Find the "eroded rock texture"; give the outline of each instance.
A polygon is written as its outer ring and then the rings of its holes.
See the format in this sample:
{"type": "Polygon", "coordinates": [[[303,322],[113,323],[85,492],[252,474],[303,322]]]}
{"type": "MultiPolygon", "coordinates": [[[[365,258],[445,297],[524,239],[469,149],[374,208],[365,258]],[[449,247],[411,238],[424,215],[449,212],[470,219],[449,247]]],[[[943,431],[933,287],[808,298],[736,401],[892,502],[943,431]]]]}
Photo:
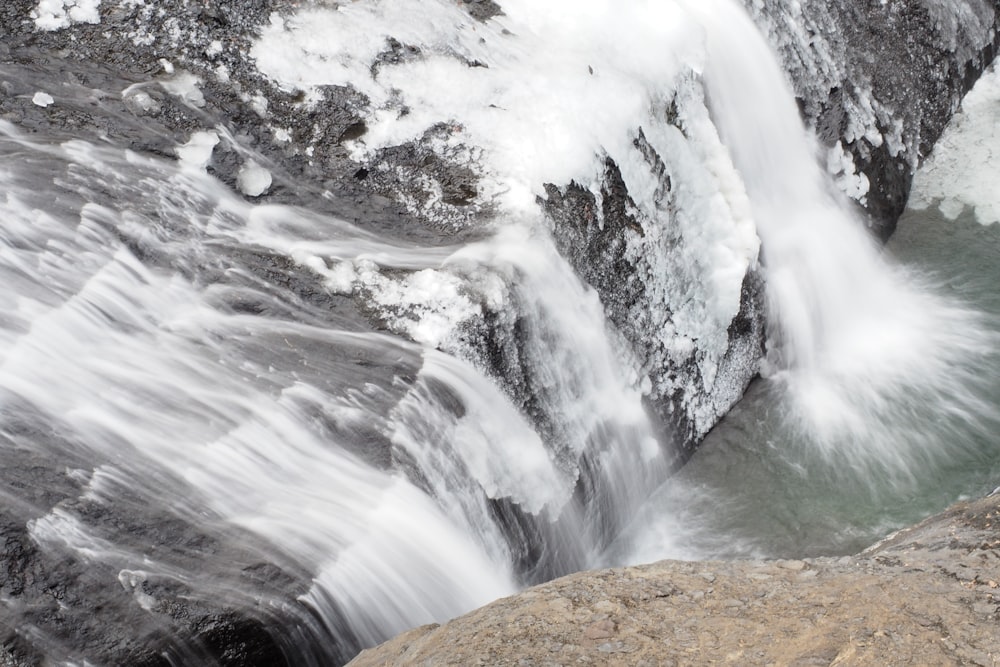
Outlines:
{"type": "Polygon", "coordinates": [[[357,667],[424,664],[557,665],[580,664],[623,665],[685,665],[693,662],[750,665],[791,664],[869,665],[952,664],[992,665],[1000,651],[1000,636],[996,631],[1000,608],[1000,495],[960,504],[854,557],[792,561],[681,562],[667,561],[639,567],[583,573],[560,579],[495,603],[444,625],[418,628],[361,655],[349,664],[357,667]]]}

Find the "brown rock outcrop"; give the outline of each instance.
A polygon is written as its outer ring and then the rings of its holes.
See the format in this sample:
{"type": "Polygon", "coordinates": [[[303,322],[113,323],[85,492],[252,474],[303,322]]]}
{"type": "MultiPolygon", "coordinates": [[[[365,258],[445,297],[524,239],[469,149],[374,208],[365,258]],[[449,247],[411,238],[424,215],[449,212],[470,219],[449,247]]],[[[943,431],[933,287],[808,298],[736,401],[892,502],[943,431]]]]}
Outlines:
{"type": "Polygon", "coordinates": [[[445,625],[417,628],[356,657],[351,667],[398,665],[656,665],[726,664],[747,665],[1000,665],[1000,494],[973,502],[961,503],[916,526],[900,532],[855,557],[810,559],[801,561],[661,562],[644,566],[578,573],[497,601],[445,625]]]}

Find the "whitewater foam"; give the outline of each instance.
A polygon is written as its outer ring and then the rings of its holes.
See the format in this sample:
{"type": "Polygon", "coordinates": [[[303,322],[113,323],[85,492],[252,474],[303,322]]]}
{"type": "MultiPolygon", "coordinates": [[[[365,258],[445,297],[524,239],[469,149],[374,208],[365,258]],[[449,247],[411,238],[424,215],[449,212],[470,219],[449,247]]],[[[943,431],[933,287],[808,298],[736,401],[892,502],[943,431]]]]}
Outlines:
{"type": "Polygon", "coordinates": [[[990,420],[992,411],[978,396],[977,362],[992,349],[993,340],[977,312],[943,297],[921,276],[888,263],[847,205],[830,188],[815,158],[815,147],[800,122],[792,91],[768,46],[742,8],[729,0],[721,0],[696,7],[707,32],[709,59],[705,74],[712,113],[745,181],[764,249],[770,315],[769,376],[787,385],[792,419],[799,424],[803,437],[815,442],[825,454],[863,477],[869,468],[907,478],[930,460],[947,458],[955,420],[990,420]],[[941,417],[935,425],[914,418],[917,405],[934,405],[941,417]]]}

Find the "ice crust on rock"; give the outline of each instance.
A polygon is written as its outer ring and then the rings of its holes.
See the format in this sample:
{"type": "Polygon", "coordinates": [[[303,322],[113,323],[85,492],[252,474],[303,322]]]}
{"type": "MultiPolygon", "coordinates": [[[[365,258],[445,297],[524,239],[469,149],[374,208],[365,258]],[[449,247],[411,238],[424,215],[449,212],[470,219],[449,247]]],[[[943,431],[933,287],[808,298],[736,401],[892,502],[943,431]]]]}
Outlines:
{"type": "Polygon", "coordinates": [[[200,131],[192,134],[188,141],[184,144],[175,148],[175,152],[181,164],[188,168],[198,170],[205,169],[211,160],[214,149],[220,140],[218,133],[214,131],[200,131]]]}
{"type": "Polygon", "coordinates": [[[619,167],[643,234],[629,240],[628,255],[647,288],[647,330],[654,340],[633,372],[639,382],[652,367],[698,367],[697,378],[664,374],[647,389],[660,397],[682,393],[703,434],[741,393],[746,379],[719,371],[729,346],[727,328],[740,311],[743,280],[756,264],[759,242],[741,181],[710,119],[697,75],[704,49],[701,28],[681,3],[640,1],[623,5],[605,0],[581,5],[563,0],[540,4],[521,0],[505,0],[502,15],[479,23],[453,2],[402,0],[391,2],[372,1],[303,9],[289,16],[274,16],[251,51],[260,70],[287,91],[301,90],[309,100],[321,85],[351,85],[368,98],[365,134],[348,145],[359,162],[371,161],[382,149],[419,141],[446,161],[474,162],[478,175],[476,201],[496,211],[498,224],[529,220],[544,225],[540,200],[547,198],[545,186],[578,184],[599,197],[608,159],[619,167]],[[637,144],[640,133],[662,162],[645,155],[637,144]],[[672,194],[666,197],[660,167],[669,173],[672,194]]]}
{"type": "Polygon", "coordinates": [[[32,103],[40,107],[45,108],[54,103],[54,99],[50,94],[40,91],[34,94],[32,98],[32,103]]]}
{"type": "Polygon", "coordinates": [[[250,197],[258,197],[266,193],[272,185],[272,176],[270,171],[251,160],[246,162],[240,169],[237,175],[237,183],[238,187],[242,193],[250,197]]]}
{"type": "Polygon", "coordinates": [[[70,27],[73,23],[83,23],[96,24],[100,23],[100,10],[101,0],[40,0],[36,8],[30,13],[37,30],[54,31],[70,27]]]}

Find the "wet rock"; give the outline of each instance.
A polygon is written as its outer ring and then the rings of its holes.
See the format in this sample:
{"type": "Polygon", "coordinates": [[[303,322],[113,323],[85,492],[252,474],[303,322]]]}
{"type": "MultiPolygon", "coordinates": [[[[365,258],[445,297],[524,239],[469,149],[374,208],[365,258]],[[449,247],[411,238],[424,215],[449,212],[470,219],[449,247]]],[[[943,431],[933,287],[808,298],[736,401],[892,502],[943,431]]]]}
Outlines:
{"type": "MultiPolygon", "coordinates": [[[[421,140],[381,150],[370,164],[352,161],[345,145],[366,135],[365,97],[349,87],[325,86],[318,105],[306,105],[302,91],[280,89],[257,72],[246,54],[260,26],[299,3],[281,0],[126,3],[103,3],[100,25],[78,24],[59,32],[37,32],[29,16],[37,0],[7,0],[0,4],[0,118],[55,139],[84,138],[171,159],[193,133],[217,127],[226,131],[206,168],[224,183],[237,188],[245,161],[238,148],[255,152],[271,175],[270,188],[250,187],[247,194],[269,202],[299,204],[343,217],[387,238],[442,245],[482,235],[491,207],[480,201],[475,153],[459,149],[442,156],[428,146],[461,128],[436,125],[421,140]],[[199,79],[184,95],[169,90],[183,71],[199,79]],[[54,99],[42,107],[33,101],[39,92],[54,99]]],[[[310,648],[282,627],[307,627],[313,622],[295,602],[310,574],[241,549],[239,541],[198,528],[138,497],[107,505],[83,501],[80,481],[65,471],[72,443],[62,443],[45,415],[4,426],[22,454],[43,441],[53,456],[4,461],[3,481],[24,504],[4,506],[0,515],[0,597],[0,664],[36,664],[42,657],[113,664],[282,664],[310,648]],[[79,519],[108,541],[132,548],[139,559],[150,548],[184,558],[195,572],[199,553],[232,564],[216,581],[252,584],[285,604],[280,619],[244,600],[220,600],[181,581],[140,575],[130,563],[95,565],[64,544],[41,549],[28,524],[57,509],[79,519]]],[[[881,3],[769,0],[749,4],[781,49],[807,117],[827,146],[840,142],[872,184],[865,205],[878,235],[887,236],[905,200],[913,167],[930,148],[961,95],[991,56],[996,35],[989,3],[961,0],[982,25],[950,26],[948,15],[930,4],[897,0],[881,3]]],[[[650,407],[683,459],[757,372],[764,334],[763,283],[757,271],[746,273],[739,312],[727,326],[728,350],[720,365],[724,385],[702,377],[695,350],[687,360],[671,360],[652,334],[670,318],[674,303],[659,303],[659,320],[651,315],[650,278],[660,246],[650,245],[639,259],[630,250],[649,242],[649,222],[637,217],[618,165],[608,159],[596,194],[576,183],[548,183],[544,205],[561,251],[601,298],[610,322],[651,377],[650,407]]],[[[791,580],[804,572],[730,564],[714,565],[711,581],[676,564],[669,578],[653,566],[639,585],[629,573],[608,580],[600,596],[585,577],[551,601],[544,615],[520,626],[516,647],[546,646],[564,662],[586,655],[638,664],[687,664],[690,653],[637,656],[649,640],[623,609],[691,610],[710,601],[772,600],[774,590],[822,585],[842,569],[871,587],[891,568],[919,566],[926,577],[912,584],[928,595],[952,591],[951,582],[970,586],[980,613],[987,608],[1000,574],[982,571],[990,559],[946,563],[910,543],[889,543],[878,556],[839,565],[809,564],[810,583],[791,580]],[[589,637],[550,638],[548,619],[572,618],[591,598],[608,600],[589,637]],[[737,573],[749,590],[730,588],[737,573]]],[[[205,266],[183,268],[213,280],[258,281],[309,312],[319,323],[380,325],[376,317],[284,258],[265,252],[235,252],[225,259],[241,272],[205,266]]],[[[485,311],[480,331],[467,339],[544,436],[551,430],[538,402],[516,315],[485,311]]],[[[869,625],[848,620],[857,635],[837,635],[818,653],[808,645],[809,628],[768,629],[765,624],[743,628],[760,639],[760,654],[735,645],[719,655],[738,661],[760,661],[770,646],[785,646],[788,660],[879,658],[869,625]]],[[[971,507],[962,524],[980,552],[992,554],[998,538],[988,531],[993,510],[971,507]]],[[[379,466],[391,465],[390,443],[374,431],[348,434],[360,457],[379,466]]],[[[668,228],[674,181],[639,131],[634,139],[657,180],[668,228]]],[[[683,650],[721,651],[736,630],[709,627],[684,634],[683,650]]],[[[389,40],[374,67],[419,57],[412,47],[389,40]]],[[[468,0],[462,4],[474,18],[486,22],[503,8],[491,0],[468,0]]],[[[416,361],[405,360],[402,368],[363,369],[386,383],[412,373],[416,361]]],[[[439,630],[432,627],[410,632],[406,651],[420,651],[439,630]]],[[[138,239],[125,239],[130,249],[152,266],[162,259],[138,239]]],[[[496,501],[512,532],[530,532],[530,525],[496,501]]],[[[511,652],[495,646],[477,654],[486,663],[503,664],[511,652]]],[[[958,654],[959,643],[941,643],[943,654],[927,654],[927,665],[958,654]]],[[[353,649],[317,648],[320,663],[346,657],[353,649]]],[[[258,312],[269,305],[232,298],[234,311],[258,312]]],[[[526,571],[541,558],[528,549],[516,556],[526,571]]],[[[907,619],[905,609],[871,620],[882,625],[907,619]]],[[[991,645],[968,641],[963,654],[975,657],[991,645]]],[[[666,110],[666,123],[682,124],[675,104],[666,110]]],[[[939,640],[934,622],[914,634],[939,640]]],[[[338,435],[346,426],[332,423],[325,427],[338,435]]],[[[767,606],[778,617],[789,609],[767,606]]],[[[668,237],[667,248],[684,240],[668,237]]]]}

